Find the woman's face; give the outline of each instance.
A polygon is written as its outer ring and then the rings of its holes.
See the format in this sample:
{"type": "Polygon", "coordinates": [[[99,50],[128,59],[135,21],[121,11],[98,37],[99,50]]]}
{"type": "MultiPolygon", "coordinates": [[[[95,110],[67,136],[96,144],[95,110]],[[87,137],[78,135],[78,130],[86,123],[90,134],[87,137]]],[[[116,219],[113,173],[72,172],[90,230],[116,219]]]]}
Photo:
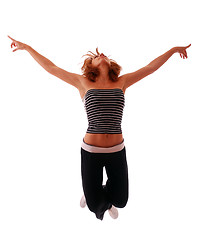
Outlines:
{"type": "Polygon", "coordinates": [[[93,58],[92,62],[92,66],[95,67],[99,67],[100,65],[107,64],[109,67],[110,65],[110,59],[102,53],[100,55],[93,58]]]}

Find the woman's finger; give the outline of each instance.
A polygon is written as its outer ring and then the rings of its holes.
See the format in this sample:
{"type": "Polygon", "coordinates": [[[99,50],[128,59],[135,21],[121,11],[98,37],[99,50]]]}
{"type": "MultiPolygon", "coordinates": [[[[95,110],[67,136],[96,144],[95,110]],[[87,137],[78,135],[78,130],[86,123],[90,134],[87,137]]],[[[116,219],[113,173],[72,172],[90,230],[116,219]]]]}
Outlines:
{"type": "Polygon", "coordinates": [[[188,56],[187,55],[187,51],[185,49],[184,53],[185,52],[186,59],[188,56]]]}
{"type": "Polygon", "coordinates": [[[16,45],[15,44],[14,42],[13,42],[12,41],[11,48],[16,45]]]}
{"type": "Polygon", "coordinates": [[[16,41],[14,39],[9,36],[8,36],[11,40],[16,41]]]}

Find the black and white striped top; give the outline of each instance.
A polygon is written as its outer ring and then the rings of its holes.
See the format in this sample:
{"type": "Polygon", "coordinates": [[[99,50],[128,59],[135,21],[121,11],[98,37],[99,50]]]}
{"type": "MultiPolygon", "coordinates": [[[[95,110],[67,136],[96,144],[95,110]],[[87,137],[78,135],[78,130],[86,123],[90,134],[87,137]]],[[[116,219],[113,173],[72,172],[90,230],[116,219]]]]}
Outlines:
{"type": "Polygon", "coordinates": [[[125,99],[123,91],[118,88],[113,89],[89,89],[86,93],[83,99],[84,105],[86,110],[88,122],[88,126],[87,133],[99,133],[118,134],[122,133],[121,126],[123,110],[125,103],[125,99]]]}

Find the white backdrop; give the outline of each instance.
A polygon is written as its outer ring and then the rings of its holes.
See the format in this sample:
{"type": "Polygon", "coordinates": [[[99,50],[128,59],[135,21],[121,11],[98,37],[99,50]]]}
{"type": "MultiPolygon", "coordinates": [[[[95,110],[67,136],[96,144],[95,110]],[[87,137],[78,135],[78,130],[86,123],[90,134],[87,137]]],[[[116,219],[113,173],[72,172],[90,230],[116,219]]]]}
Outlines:
{"type": "Polygon", "coordinates": [[[0,20],[1,24],[0,39],[0,169],[0,239],[4,240],[85,239],[133,239],[144,240],[153,239],[160,240],[165,239],[203,240],[203,210],[203,174],[203,154],[202,150],[203,140],[202,93],[203,87],[202,60],[202,24],[201,1],[182,1],[172,0],[167,2],[159,0],[131,1],[102,0],[47,1],[3,0],[0,5],[0,20]],[[99,51],[116,60],[123,68],[122,74],[137,70],[173,47],[192,44],[188,51],[188,59],[183,60],[177,52],[157,71],[133,85],[126,92],[126,104],[122,126],[125,140],[129,170],[130,192],[128,205],[119,211],[119,218],[113,221],[106,212],[103,221],[99,221],[87,208],[81,209],[79,204],[82,193],[80,169],[80,146],[87,127],[87,121],[83,105],[78,90],[46,72],[31,56],[28,52],[19,50],[13,53],[10,47],[11,41],[7,35],[27,44],[62,68],[80,74],[83,60],[82,55],[99,47],[99,51]]]}

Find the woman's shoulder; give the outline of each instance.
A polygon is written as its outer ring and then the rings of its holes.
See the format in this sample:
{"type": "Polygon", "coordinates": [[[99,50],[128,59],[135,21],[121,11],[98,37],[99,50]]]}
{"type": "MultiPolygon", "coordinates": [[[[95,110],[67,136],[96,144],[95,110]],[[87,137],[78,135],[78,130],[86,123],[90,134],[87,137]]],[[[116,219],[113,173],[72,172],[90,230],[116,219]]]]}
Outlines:
{"type": "Polygon", "coordinates": [[[81,77],[81,87],[82,88],[78,89],[80,93],[82,100],[88,90],[93,89],[117,89],[115,88],[121,89],[125,94],[124,83],[122,78],[118,78],[118,81],[114,82],[110,82],[107,84],[103,84],[99,82],[93,82],[87,79],[86,77],[82,76],[81,77]]]}

